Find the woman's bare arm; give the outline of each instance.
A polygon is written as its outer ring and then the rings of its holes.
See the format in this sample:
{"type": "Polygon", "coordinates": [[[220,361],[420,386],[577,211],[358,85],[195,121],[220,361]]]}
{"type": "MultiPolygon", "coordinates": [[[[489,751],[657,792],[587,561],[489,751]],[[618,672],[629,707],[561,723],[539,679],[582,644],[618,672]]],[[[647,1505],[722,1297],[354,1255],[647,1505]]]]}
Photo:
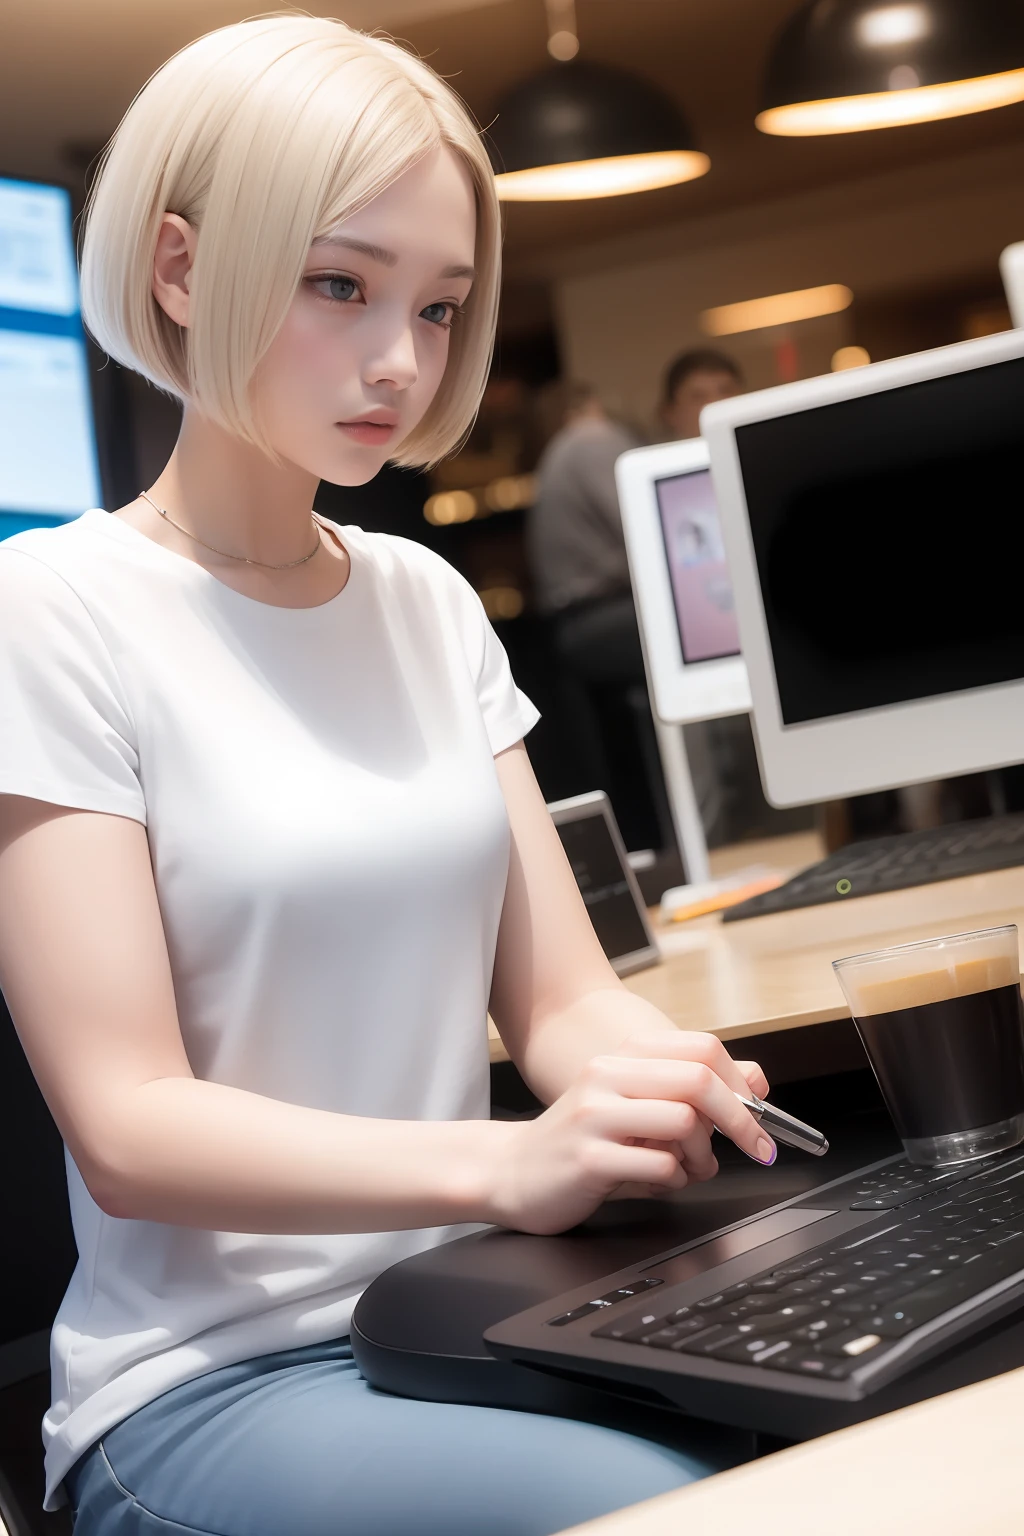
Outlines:
{"type": "Polygon", "coordinates": [[[145,829],[127,818],[66,810],[27,799],[0,794],[0,981],[34,1074],[83,1178],[97,1203],[109,1214],[224,1230],[265,1232],[372,1231],[490,1219],[484,1177],[500,1127],[485,1122],[427,1123],[364,1119],[297,1106],[193,1077],[182,1040],[145,829]]]}

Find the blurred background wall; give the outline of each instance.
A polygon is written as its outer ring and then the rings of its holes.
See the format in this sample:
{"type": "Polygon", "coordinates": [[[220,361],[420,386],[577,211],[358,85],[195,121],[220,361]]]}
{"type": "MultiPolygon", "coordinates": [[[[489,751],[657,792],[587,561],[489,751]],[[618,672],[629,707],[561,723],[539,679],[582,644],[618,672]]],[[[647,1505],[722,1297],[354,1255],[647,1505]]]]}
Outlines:
{"type": "Polygon", "coordinates": [[[698,322],[701,311],[740,298],[842,281],[854,291],[854,305],[838,315],[728,337],[720,344],[741,362],[751,388],[779,383],[778,350],[783,338],[795,342],[798,377],[827,372],[837,348],[859,343],[874,361],[1010,327],[997,268],[999,251],[1024,235],[1024,135],[1021,140],[942,160],[861,177],[847,183],[682,221],[633,236],[619,236],[549,261],[560,348],[568,370],[596,383],[614,406],[655,428],[656,391],[668,335],[678,348],[708,344],[698,322]]]}

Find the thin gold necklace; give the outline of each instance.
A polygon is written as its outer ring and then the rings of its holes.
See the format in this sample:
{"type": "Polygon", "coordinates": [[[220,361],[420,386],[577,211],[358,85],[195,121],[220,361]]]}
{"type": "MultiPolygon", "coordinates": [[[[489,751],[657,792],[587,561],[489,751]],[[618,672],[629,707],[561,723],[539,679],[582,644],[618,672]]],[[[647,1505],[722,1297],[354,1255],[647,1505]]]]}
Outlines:
{"type": "Polygon", "coordinates": [[[309,553],[295,560],[279,564],[273,564],[226,552],[211,546],[174,520],[165,509],[159,506],[147,492],[140,492],[140,497],[148,502],[164,520],[198,544],[221,557],[272,570],[285,570],[294,568],[308,562],[318,551],[321,546],[320,528],[313,519],[313,525],[316,532],[316,543],[309,553]]]}

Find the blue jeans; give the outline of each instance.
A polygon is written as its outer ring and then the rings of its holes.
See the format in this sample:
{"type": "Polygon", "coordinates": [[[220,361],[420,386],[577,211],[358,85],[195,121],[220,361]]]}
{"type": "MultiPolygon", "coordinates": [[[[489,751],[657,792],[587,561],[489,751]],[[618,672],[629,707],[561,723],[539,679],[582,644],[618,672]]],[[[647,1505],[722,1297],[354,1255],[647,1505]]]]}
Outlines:
{"type": "Polygon", "coordinates": [[[692,1450],[600,1424],[506,1410],[409,1400],[377,1391],[361,1376],[346,1339],[253,1359],[220,1369],[173,1389],[122,1421],[81,1457],[64,1481],[80,1536],[419,1536],[543,1536],[681,1486],[747,1458],[750,1436],[636,1409],[642,1421],[692,1442],[692,1450]]]}

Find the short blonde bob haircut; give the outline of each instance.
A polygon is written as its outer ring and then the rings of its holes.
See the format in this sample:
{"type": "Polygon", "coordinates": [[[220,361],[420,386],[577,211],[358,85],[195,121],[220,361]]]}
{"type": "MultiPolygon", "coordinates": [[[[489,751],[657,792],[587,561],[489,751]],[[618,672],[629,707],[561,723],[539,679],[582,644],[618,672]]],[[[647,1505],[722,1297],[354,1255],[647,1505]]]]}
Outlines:
{"type": "Polygon", "coordinates": [[[85,324],[107,354],[274,457],[258,421],[251,383],[296,294],[311,243],[361,208],[432,150],[445,145],[460,158],[471,178],[477,204],[476,277],[466,308],[453,327],[445,376],[423,420],[392,457],[403,466],[432,464],[458,446],[473,422],[489,369],[496,321],[500,272],[500,217],[492,170],[477,129],[455,94],[427,66],[390,41],[355,31],[340,21],[292,13],[262,17],[218,29],[186,46],[156,72],[135,98],[104,153],[88,202],[82,252],[82,305],[85,324]],[[179,215],[198,231],[187,331],[170,320],[151,293],[157,233],[165,210],[179,215]]]}

